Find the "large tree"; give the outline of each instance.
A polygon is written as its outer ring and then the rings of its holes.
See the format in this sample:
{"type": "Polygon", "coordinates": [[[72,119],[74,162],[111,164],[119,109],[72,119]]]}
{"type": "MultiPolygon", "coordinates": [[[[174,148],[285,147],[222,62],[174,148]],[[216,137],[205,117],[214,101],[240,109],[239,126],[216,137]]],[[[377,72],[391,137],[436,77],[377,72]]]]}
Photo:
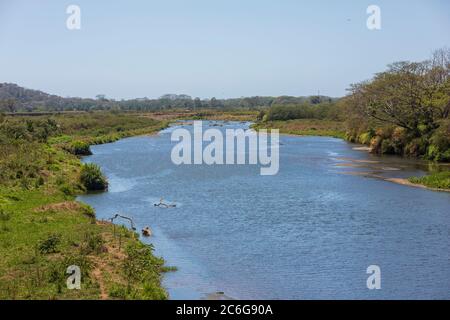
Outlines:
{"type": "Polygon", "coordinates": [[[405,62],[398,62],[389,66],[387,71],[378,74],[370,81],[362,82],[351,87],[351,101],[356,111],[360,112],[378,121],[392,124],[402,127],[411,132],[419,134],[422,128],[427,128],[431,130],[436,128],[438,120],[449,116],[450,106],[450,49],[441,49],[434,53],[432,59],[421,63],[405,62]]]}

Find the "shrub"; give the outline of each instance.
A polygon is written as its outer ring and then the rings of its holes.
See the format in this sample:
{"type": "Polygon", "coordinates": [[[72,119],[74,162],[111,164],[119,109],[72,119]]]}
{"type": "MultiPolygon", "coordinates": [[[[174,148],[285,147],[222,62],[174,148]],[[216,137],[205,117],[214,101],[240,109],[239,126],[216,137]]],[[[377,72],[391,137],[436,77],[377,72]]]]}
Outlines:
{"type": "Polygon", "coordinates": [[[378,136],[375,136],[375,137],[371,139],[370,146],[371,149],[373,153],[380,153],[381,151],[382,138],[378,136]]]}
{"type": "Polygon", "coordinates": [[[6,212],[2,209],[0,209],[0,221],[7,221],[11,219],[11,215],[7,212],[6,212]]]}
{"type": "Polygon", "coordinates": [[[39,187],[43,185],[44,185],[45,181],[43,177],[41,175],[36,181],[35,185],[37,186],[35,187],[39,187]]]}
{"type": "Polygon", "coordinates": [[[61,236],[58,234],[50,234],[46,239],[39,241],[38,245],[38,249],[40,253],[44,254],[53,253],[57,252],[57,246],[60,244],[61,240],[61,236]]]}
{"type": "MultiPolygon", "coordinates": [[[[136,290],[129,290],[127,293],[127,298],[134,299],[167,299],[167,294],[160,286],[160,276],[159,272],[162,270],[164,261],[160,258],[155,257],[152,253],[153,249],[153,245],[147,245],[139,242],[137,243],[128,245],[126,249],[126,257],[123,262],[122,266],[129,289],[133,283],[142,285],[142,287],[136,290]]],[[[121,295],[124,293],[119,290],[115,295],[121,295]]]]}
{"type": "Polygon", "coordinates": [[[394,129],[394,130],[391,137],[391,141],[392,141],[391,145],[395,154],[403,154],[404,148],[407,142],[407,138],[406,131],[404,128],[398,127],[394,129]]]}
{"type": "Polygon", "coordinates": [[[80,178],[82,184],[87,190],[92,191],[106,190],[108,186],[107,180],[102,173],[100,167],[95,164],[85,164],[82,166],[80,178]]]}
{"type": "Polygon", "coordinates": [[[113,284],[109,290],[109,293],[110,297],[115,298],[122,299],[126,299],[128,291],[126,286],[119,284],[113,284]]]}
{"type": "Polygon", "coordinates": [[[375,132],[373,130],[369,130],[369,131],[363,133],[359,135],[358,139],[359,143],[364,144],[370,144],[371,141],[374,136],[375,132]]]}
{"type": "Polygon", "coordinates": [[[143,288],[142,298],[146,300],[163,300],[167,299],[167,295],[163,288],[161,288],[159,284],[156,282],[145,282],[143,288]]]}
{"type": "Polygon", "coordinates": [[[75,155],[91,155],[92,153],[90,149],[90,145],[86,142],[82,141],[73,141],[66,150],[75,155]]]}
{"type": "Polygon", "coordinates": [[[82,248],[82,252],[85,254],[95,253],[97,254],[101,253],[104,248],[103,246],[104,242],[104,241],[101,235],[91,232],[86,232],[84,236],[84,241],[82,248]]]}
{"type": "Polygon", "coordinates": [[[376,131],[376,135],[382,138],[383,139],[387,139],[391,137],[393,133],[394,129],[391,127],[384,127],[382,128],[378,128],[376,131]]]}
{"type": "Polygon", "coordinates": [[[406,145],[405,150],[405,155],[411,156],[418,157],[425,154],[427,150],[427,143],[426,139],[422,138],[418,138],[414,139],[406,145]]]}
{"type": "Polygon", "coordinates": [[[443,123],[439,129],[434,133],[430,139],[430,146],[429,146],[426,154],[428,159],[436,161],[450,161],[450,134],[446,131],[448,130],[447,126],[443,123]]]}
{"type": "Polygon", "coordinates": [[[394,154],[394,148],[391,140],[389,139],[384,139],[381,144],[381,154],[394,154]]]}

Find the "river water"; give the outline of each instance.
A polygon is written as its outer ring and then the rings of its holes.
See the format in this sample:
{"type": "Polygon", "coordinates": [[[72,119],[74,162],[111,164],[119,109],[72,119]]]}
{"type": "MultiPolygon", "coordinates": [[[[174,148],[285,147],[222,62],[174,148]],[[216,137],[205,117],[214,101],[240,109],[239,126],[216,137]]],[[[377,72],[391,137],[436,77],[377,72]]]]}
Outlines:
{"type": "MultiPolygon", "coordinates": [[[[163,283],[172,299],[199,299],[211,297],[213,293],[238,299],[450,299],[450,194],[409,187],[378,179],[370,176],[404,177],[424,174],[422,163],[395,158],[379,158],[354,149],[355,145],[335,138],[280,136],[280,172],[274,176],[260,176],[258,166],[242,165],[205,165],[175,166],[169,157],[175,143],[170,141],[172,126],[156,135],[128,138],[109,144],[91,147],[94,154],[83,161],[98,163],[110,181],[109,192],[80,196],[80,200],[94,206],[98,219],[108,219],[118,211],[133,218],[139,230],[149,225],[155,235],[142,241],[154,244],[156,254],[161,256],[171,265],[178,267],[178,271],[165,274],[163,283]],[[367,267],[375,264],[381,268],[381,290],[367,289],[367,267]],[[162,196],[167,203],[176,203],[177,207],[166,209],[153,206],[162,196]]],[[[242,127],[247,128],[247,123],[219,123],[219,129],[242,127]]],[[[191,130],[190,124],[182,124],[191,130]]]]}

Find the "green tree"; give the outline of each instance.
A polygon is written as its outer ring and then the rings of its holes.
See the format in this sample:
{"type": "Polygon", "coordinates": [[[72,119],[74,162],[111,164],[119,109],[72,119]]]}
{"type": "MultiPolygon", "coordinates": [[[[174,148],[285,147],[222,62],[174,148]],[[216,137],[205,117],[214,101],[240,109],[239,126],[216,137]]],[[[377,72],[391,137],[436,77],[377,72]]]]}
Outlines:
{"type": "Polygon", "coordinates": [[[392,124],[404,128],[418,136],[425,131],[430,131],[437,128],[439,119],[448,117],[450,106],[450,63],[450,50],[444,50],[436,53],[431,60],[419,63],[413,62],[398,62],[390,65],[387,71],[377,74],[373,80],[360,83],[351,87],[351,100],[355,110],[380,122],[392,124]]]}

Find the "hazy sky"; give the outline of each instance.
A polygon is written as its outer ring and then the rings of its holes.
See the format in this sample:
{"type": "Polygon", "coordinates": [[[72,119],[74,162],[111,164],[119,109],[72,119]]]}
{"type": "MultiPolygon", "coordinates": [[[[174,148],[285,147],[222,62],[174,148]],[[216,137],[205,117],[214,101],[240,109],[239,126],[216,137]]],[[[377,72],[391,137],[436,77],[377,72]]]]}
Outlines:
{"type": "Polygon", "coordinates": [[[65,96],[93,97],[97,94],[104,94],[109,98],[158,97],[166,93],[184,93],[205,98],[214,96],[218,98],[263,95],[311,95],[320,90],[322,95],[343,96],[350,84],[370,78],[375,72],[382,71],[388,63],[399,60],[425,60],[434,49],[450,45],[450,1],[444,0],[303,0],[223,0],[95,1],[91,0],[49,1],[0,0],[0,82],[13,82],[23,86],[65,96]],[[366,9],[373,3],[381,8],[382,30],[371,31],[366,28],[366,9]],[[72,3],[81,7],[81,30],[70,31],[66,27],[66,7],[72,3]]]}

